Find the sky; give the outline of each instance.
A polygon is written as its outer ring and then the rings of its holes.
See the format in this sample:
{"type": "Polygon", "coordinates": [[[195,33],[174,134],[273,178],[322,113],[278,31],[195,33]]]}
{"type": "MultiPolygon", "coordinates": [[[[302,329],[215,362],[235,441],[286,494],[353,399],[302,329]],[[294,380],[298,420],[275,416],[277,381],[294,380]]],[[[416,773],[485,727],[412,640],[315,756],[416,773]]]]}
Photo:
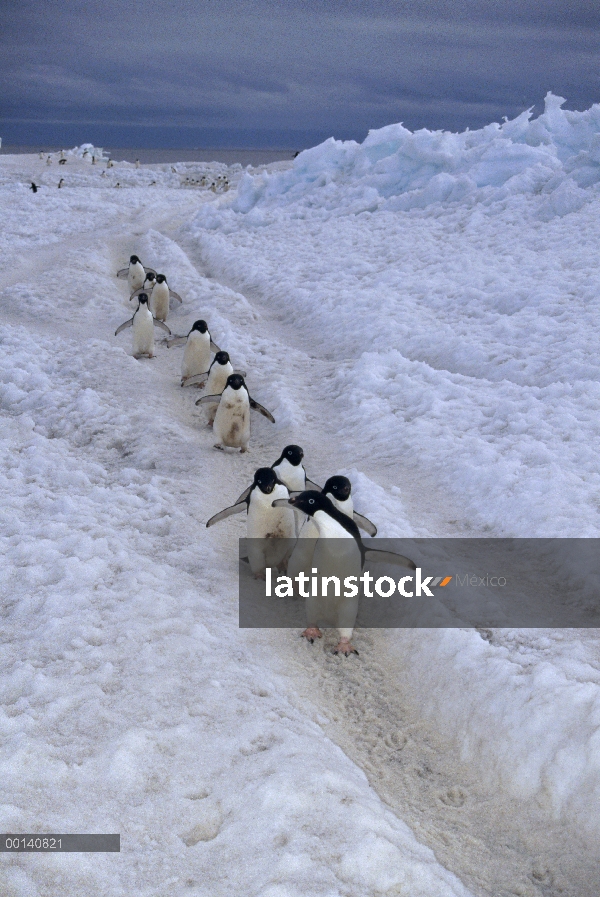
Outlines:
{"type": "Polygon", "coordinates": [[[402,120],[407,127],[459,131],[512,117],[532,105],[539,113],[547,90],[567,98],[566,108],[583,109],[600,100],[600,4],[593,0],[355,0],[105,0],[0,0],[0,135],[5,145],[82,144],[177,148],[214,147],[306,148],[330,137],[363,140],[369,130],[402,120]]]}

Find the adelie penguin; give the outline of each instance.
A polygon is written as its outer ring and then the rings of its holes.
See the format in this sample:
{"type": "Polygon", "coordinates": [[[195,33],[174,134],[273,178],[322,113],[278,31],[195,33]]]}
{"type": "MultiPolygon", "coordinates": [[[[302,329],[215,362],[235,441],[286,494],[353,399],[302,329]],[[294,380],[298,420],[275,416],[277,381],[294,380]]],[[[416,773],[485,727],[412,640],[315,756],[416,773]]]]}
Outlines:
{"type": "MultiPolygon", "coordinates": [[[[151,305],[153,314],[156,318],[165,322],[168,316],[170,299],[174,299],[182,304],[182,298],[174,291],[169,288],[165,274],[157,274],[153,281],[151,296],[151,305]]],[[[135,298],[137,291],[130,298],[135,298]]]]}
{"type": "Polygon", "coordinates": [[[148,297],[144,292],[138,296],[139,302],[138,307],[132,318],[119,326],[115,332],[115,336],[125,329],[131,327],[133,328],[133,356],[138,358],[145,354],[151,359],[154,354],[154,326],[164,329],[170,336],[171,332],[164,323],[155,319],[148,307],[148,297]]]}
{"type": "Polygon", "coordinates": [[[209,369],[211,352],[220,352],[219,348],[213,341],[206,320],[196,320],[187,336],[176,336],[167,342],[168,349],[175,346],[185,345],[181,373],[181,385],[184,386],[189,379],[204,373],[209,369]]]}
{"type": "Polygon", "coordinates": [[[214,448],[221,449],[225,447],[240,448],[241,452],[247,452],[250,433],[250,408],[257,410],[275,424],[275,420],[270,412],[250,397],[244,378],[241,374],[232,374],[228,377],[225,389],[220,396],[214,395],[208,395],[200,398],[200,404],[205,404],[218,402],[218,407],[214,418],[213,431],[218,441],[214,448]]]}
{"type": "MultiPolygon", "coordinates": [[[[220,397],[226,386],[228,377],[235,372],[245,377],[246,373],[240,370],[234,370],[231,363],[229,354],[222,350],[216,353],[208,371],[196,377],[189,378],[184,385],[191,386],[206,387],[208,395],[220,397]]],[[[219,403],[216,401],[212,403],[205,403],[204,408],[209,426],[213,426],[215,416],[219,403]]],[[[194,404],[199,405],[202,400],[198,399],[194,404]]]]}
{"type": "MultiPolygon", "coordinates": [[[[318,535],[311,564],[318,570],[319,577],[335,576],[342,583],[347,576],[360,576],[365,561],[384,561],[414,570],[416,565],[408,558],[389,552],[366,548],[362,542],[357,525],[346,514],[339,510],[327,496],[314,490],[310,490],[285,500],[274,500],[274,507],[283,507],[287,505],[309,516],[317,527],[318,535]]],[[[301,634],[311,642],[323,636],[318,625],[333,625],[339,630],[339,641],[333,653],[341,653],[346,656],[359,653],[350,642],[358,609],[358,590],[355,596],[345,597],[342,590],[338,598],[331,588],[326,598],[313,596],[311,589],[306,600],[307,629],[301,634]]]]}
{"type": "MultiPolygon", "coordinates": [[[[347,477],[336,475],[328,479],[322,489],[314,484],[310,484],[307,488],[313,488],[329,498],[337,508],[349,517],[363,530],[371,536],[377,535],[377,527],[367,518],[354,511],[351,493],[351,482],[347,477]]],[[[315,522],[309,517],[305,517],[299,533],[299,537],[289,561],[290,576],[295,576],[302,572],[309,571],[312,565],[314,548],[319,534],[315,522]]],[[[295,490],[290,490],[292,497],[298,494],[295,490]]]]}
{"type": "Polygon", "coordinates": [[[212,517],[206,524],[207,528],[230,516],[247,510],[248,559],[254,578],[265,578],[266,567],[277,567],[284,569],[294,535],[294,513],[286,505],[289,495],[287,487],[280,482],[272,468],[260,468],[255,473],[252,485],[247,489],[242,499],[212,517]],[[283,502],[283,507],[273,507],[273,503],[277,498],[283,502]]]}
{"type": "Polygon", "coordinates": [[[146,275],[149,271],[155,275],[154,269],[149,268],[145,268],[137,255],[131,255],[129,262],[129,267],[121,269],[117,272],[117,278],[127,279],[129,288],[130,295],[142,287],[146,279],[146,275]]]}

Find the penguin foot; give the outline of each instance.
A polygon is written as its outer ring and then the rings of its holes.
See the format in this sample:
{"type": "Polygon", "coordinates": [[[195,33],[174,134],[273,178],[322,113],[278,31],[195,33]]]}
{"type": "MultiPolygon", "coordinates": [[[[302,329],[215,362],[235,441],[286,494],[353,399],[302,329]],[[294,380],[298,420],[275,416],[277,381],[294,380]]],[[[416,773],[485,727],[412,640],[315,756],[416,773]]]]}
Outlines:
{"type": "Polygon", "coordinates": [[[341,638],[337,646],[333,650],[332,654],[336,655],[340,653],[347,657],[352,654],[356,654],[358,657],[359,652],[353,647],[348,639],[341,638]]]}
{"type": "Polygon", "coordinates": [[[315,638],[322,638],[322,634],[318,627],[309,627],[301,633],[301,637],[305,638],[312,644],[315,638]]]}
{"type": "Polygon", "coordinates": [[[221,451],[224,451],[224,446],[220,444],[216,444],[215,443],[214,448],[221,451]]]}
{"type": "Polygon", "coordinates": [[[243,447],[243,445],[240,449],[240,453],[245,453],[249,451],[247,447],[243,447]]]}

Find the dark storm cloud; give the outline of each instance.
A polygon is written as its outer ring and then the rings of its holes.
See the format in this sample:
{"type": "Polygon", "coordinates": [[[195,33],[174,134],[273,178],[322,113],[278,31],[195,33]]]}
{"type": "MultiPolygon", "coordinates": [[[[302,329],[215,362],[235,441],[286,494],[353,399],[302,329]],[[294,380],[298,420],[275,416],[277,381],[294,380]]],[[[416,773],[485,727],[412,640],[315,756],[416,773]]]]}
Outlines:
{"type": "Polygon", "coordinates": [[[598,64],[600,17],[597,3],[530,2],[384,2],[380,0],[205,0],[201,2],[63,0],[62,4],[26,1],[1,4],[0,86],[2,97],[2,135],[6,144],[20,135],[81,128],[81,134],[109,129],[143,145],[214,143],[217,138],[235,145],[252,133],[258,142],[298,144],[331,135],[361,139],[369,128],[401,120],[409,127],[451,128],[476,127],[540,102],[548,89],[567,97],[569,108],[585,108],[600,99],[598,64]]]}

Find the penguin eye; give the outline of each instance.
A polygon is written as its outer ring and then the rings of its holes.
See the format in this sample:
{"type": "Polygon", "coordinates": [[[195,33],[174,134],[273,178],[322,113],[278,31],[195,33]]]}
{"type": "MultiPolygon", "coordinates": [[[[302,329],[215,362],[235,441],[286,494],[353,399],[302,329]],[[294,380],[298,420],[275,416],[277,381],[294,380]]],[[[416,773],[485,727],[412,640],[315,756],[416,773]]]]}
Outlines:
{"type": "Polygon", "coordinates": [[[315,503],[315,500],[313,499],[309,499],[309,504],[311,504],[311,505],[315,503]]]}

